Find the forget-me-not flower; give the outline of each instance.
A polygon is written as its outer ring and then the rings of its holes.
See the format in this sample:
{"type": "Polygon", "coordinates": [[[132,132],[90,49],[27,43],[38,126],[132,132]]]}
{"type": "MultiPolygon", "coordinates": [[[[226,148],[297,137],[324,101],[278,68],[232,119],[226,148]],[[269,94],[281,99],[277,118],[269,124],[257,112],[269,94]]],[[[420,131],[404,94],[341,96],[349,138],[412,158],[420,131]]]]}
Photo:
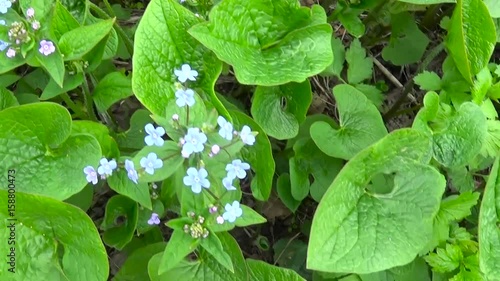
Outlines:
{"type": "Polygon", "coordinates": [[[175,68],[174,73],[178,78],[178,80],[182,83],[186,82],[188,80],[192,81],[196,81],[196,77],[198,76],[198,72],[196,70],[192,70],[190,65],[188,64],[183,64],[180,70],[176,69],[175,68]]]}
{"type": "Polygon", "coordinates": [[[230,141],[233,137],[233,125],[224,118],[225,117],[219,116],[217,120],[218,125],[220,126],[219,133],[223,138],[230,141]]]}
{"type": "Polygon", "coordinates": [[[26,10],[26,14],[27,18],[30,18],[34,16],[35,15],[35,11],[34,8],[31,7],[26,10]]]}
{"type": "Polygon", "coordinates": [[[152,214],[149,220],[148,219],[148,224],[151,225],[159,225],[160,223],[159,215],[156,213],[152,213],[152,214]]]}
{"type": "Polygon", "coordinates": [[[225,211],[222,216],[224,220],[229,222],[232,223],[239,217],[241,217],[242,213],[242,210],[238,201],[235,201],[231,204],[227,203],[225,206],[225,211]]]}
{"type": "Polygon", "coordinates": [[[153,175],[155,169],[158,169],[163,167],[163,162],[160,158],[159,160],[157,156],[155,153],[151,152],[152,153],[149,153],[147,157],[143,157],[140,161],[140,165],[144,168],[146,173],[153,175]]]}
{"type": "Polygon", "coordinates": [[[177,106],[182,107],[186,106],[186,105],[190,107],[194,105],[195,103],[195,92],[191,89],[185,89],[187,90],[182,89],[178,89],[175,93],[176,101],[177,106]]]}
{"type": "Polygon", "coordinates": [[[44,55],[47,56],[55,52],[55,47],[53,43],[53,42],[46,40],[42,40],[40,43],[40,45],[39,52],[44,55]]]}
{"type": "Polygon", "coordinates": [[[9,48],[6,53],[6,55],[8,58],[12,58],[16,56],[16,50],[12,48],[9,48]]]}
{"type": "Polygon", "coordinates": [[[236,178],[243,179],[246,177],[246,171],[244,170],[248,170],[250,169],[250,165],[249,164],[238,159],[232,161],[232,163],[226,165],[227,177],[227,178],[231,179],[231,180],[236,178]]]}
{"type": "Polygon", "coordinates": [[[145,131],[147,135],[144,140],[147,145],[150,146],[156,145],[157,146],[162,146],[164,143],[164,139],[163,141],[162,137],[165,133],[165,129],[164,128],[159,126],[160,127],[154,128],[154,127],[151,123],[147,123],[145,127],[145,131]]]}
{"type": "Polygon", "coordinates": [[[93,185],[97,184],[98,180],[97,173],[93,167],[91,166],[87,166],[84,168],[84,172],[86,175],[86,180],[90,183],[95,184],[93,185]]]}
{"type": "Polygon", "coordinates": [[[11,8],[12,4],[13,3],[9,0],[0,0],[0,13],[3,14],[7,13],[8,8],[11,8]]]}
{"type": "Polygon", "coordinates": [[[207,140],[207,136],[202,132],[201,132],[199,128],[189,128],[187,133],[184,138],[184,143],[182,149],[182,153],[183,155],[187,155],[188,157],[193,153],[197,153],[203,151],[204,147],[204,143],[205,144],[207,140]]]}
{"type": "Polygon", "coordinates": [[[133,161],[127,159],[126,161],[125,159],[125,170],[126,168],[128,178],[137,184],[138,182],[138,174],[136,170],[135,169],[133,161]]]}
{"type": "Polygon", "coordinates": [[[6,26],[6,21],[4,20],[0,20],[0,25],[6,26]]]}
{"type": "Polygon", "coordinates": [[[195,167],[191,167],[187,169],[187,174],[188,175],[183,178],[183,182],[186,186],[191,187],[192,192],[197,193],[197,194],[201,192],[202,188],[208,188],[210,187],[210,183],[207,178],[208,174],[208,173],[204,168],[200,168],[198,171],[195,167]]]}
{"type": "Polygon", "coordinates": [[[224,177],[222,181],[223,185],[226,189],[226,190],[230,191],[235,190],[237,189],[233,186],[233,179],[231,179],[227,177],[224,177]]]}
{"type": "Polygon", "coordinates": [[[249,126],[245,125],[239,134],[241,139],[243,143],[248,145],[252,145],[254,144],[256,139],[251,130],[249,126]]]}
{"type": "Polygon", "coordinates": [[[219,216],[216,218],[216,222],[219,224],[223,224],[224,222],[224,218],[221,216],[219,216]]]}
{"type": "Polygon", "coordinates": [[[100,161],[100,165],[101,164],[98,168],[98,173],[102,176],[108,176],[112,175],[113,170],[117,168],[117,164],[115,160],[108,161],[106,158],[102,158],[100,161]]]}
{"type": "Polygon", "coordinates": [[[8,43],[1,40],[0,41],[0,52],[5,50],[9,45],[8,43]]]}
{"type": "Polygon", "coordinates": [[[32,27],[34,30],[38,30],[40,27],[40,22],[35,20],[35,21],[32,22],[32,27]]]}

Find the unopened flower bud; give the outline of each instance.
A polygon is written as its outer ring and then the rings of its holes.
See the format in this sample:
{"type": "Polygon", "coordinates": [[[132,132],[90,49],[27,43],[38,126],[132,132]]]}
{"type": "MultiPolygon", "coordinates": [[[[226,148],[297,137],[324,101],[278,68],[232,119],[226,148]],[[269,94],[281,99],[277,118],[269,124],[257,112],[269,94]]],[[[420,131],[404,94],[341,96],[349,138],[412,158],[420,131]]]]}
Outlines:
{"type": "Polygon", "coordinates": [[[220,151],[220,146],[218,145],[213,145],[211,149],[211,151],[213,155],[217,155],[220,151]]]}

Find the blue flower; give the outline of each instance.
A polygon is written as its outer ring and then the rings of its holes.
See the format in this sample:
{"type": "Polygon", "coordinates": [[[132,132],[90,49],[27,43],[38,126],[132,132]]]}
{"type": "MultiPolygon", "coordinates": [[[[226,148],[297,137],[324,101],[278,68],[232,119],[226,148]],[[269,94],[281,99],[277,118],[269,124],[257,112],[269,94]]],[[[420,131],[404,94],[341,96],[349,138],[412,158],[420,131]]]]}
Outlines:
{"type": "Polygon", "coordinates": [[[226,189],[226,190],[230,191],[235,190],[237,189],[233,186],[233,179],[231,179],[227,177],[224,177],[222,181],[223,185],[226,189]]]}
{"type": "Polygon", "coordinates": [[[159,215],[156,213],[152,213],[152,214],[149,220],[148,219],[148,224],[151,225],[156,225],[160,224],[160,222],[159,215]]]}
{"type": "Polygon", "coordinates": [[[238,159],[232,161],[232,163],[226,165],[227,177],[227,178],[231,180],[236,178],[243,179],[246,177],[246,171],[244,170],[248,170],[250,169],[250,165],[238,159]]]}
{"type": "Polygon", "coordinates": [[[125,160],[125,170],[126,168],[128,178],[133,181],[133,182],[137,184],[138,182],[138,174],[134,167],[134,163],[130,160],[126,159],[128,160],[125,160]]]}
{"type": "Polygon", "coordinates": [[[0,41],[0,52],[5,50],[9,45],[8,43],[1,40],[0,41]]]}
{"type": "Polygon", "coordinates": [[[230,141],[233,137],[233,125],[224,118],[225,117],[219,116],[217,120],[218,125],[220,126],[219,135],[220,135],[225,139],[230,141]]]}
{"type": "Polygon", "coordinates": [[[0,20],[0,25],[6,26],[6,21],[4,20],[0,20]]]}
{"type": "Polygon", "coordinates": [[[195,167],[191,167],[187,170],[187,174],[188,175],[183,178],[183,182],[186,186],[190,186],[192,191],[197,194],[201,192],[203,186],[205,188],[210,188],[210,183],[207,178],[208,174],[206,170],[204,168],[200,168],[198,171],[195,167]]]}
{"type": "Polygon", "coordinates": [[[204,145],[207,140],[207,139],[206,135],[202,132],[201,132],[199,128],[189,128],[187,133],[184,138],[184,143],[182,149],[182,154],[188,156],[192,154],[193,153],[202,152],[204,149],[204,145]]]}
{"type": "Polygon", "coordinates": [[[140,161],[140,165],[144,168],[146,173],[153,175],[155,169],[158,169],[163,167],[163,162],[160,158],[159,160],[157,156],[155,153],[151,152],[152,153],[149,153],[147,157],[143,157],[140,161]]]}
{"type": "Polygon", "coordinates": [[[252,145],[254,144],[256,139],[250,128],[251,127],[249,127],[245,125],[239,134],[241,139],[243,143],[248,145],[252,145]]]}
{"type": "Polygon", "coordinates": [[[145,125],[145,130],[148,135],[144,138],[145,142],[148,146],[154,146],[152,145],[161,146],[164,144],[164,139],[163,141],[162,137],[165,133],[165,129],[162,127],[158,127],[155,129],[153,125],[149,123],[145,125]]]}
{"type": "Polygon", "coordinates": [[[9,0],[0,0],[0,13],[3,14],[7,13],[8,8],[11,8],[12,4],[13,3],[9,0]]]}
{"type": "Polygon", "coordinates": [[[90,182],[95,185],[98,181],[97,174],[95,170],[92,166],[88,166],[84,168],[84,172],[86,175],[86,179],[90,184],[90,182]]]}
{"type": "Polygon", "coordinates": [[[97,170],[100,175],[106,177],[104,176],[108,176],[112,175],[113,170],[117,168],[117,164],[115,160],[108,161],[106,158],[102,158],[100,161],[100,165],[97,170]]]}
{"type": "Polygon", "coordinates": [[[187,105],[190,107],[194,105],[195,104],[195,100],[194,95],[195,97],[195,92],[191,89],[185,89],[187,90],[179,89],[178,89],[175,94],[176,98],[176,102],[177,106],[182,107],[186,106],[187,105]]]}
{"type": "Polygon", "coordinates": [[[225,211],[222,216],[224,220],[229,222],[231,223],[235,222],[235,221],[237,218],[242,216],[242,210],[238,201],[235,201],[231,204],[227,203],[225,206],[225,211]]]}
{"type": "Polygon", "coordinates": [[[178,78],[178,80],[182,83],[186,82],[188,80],[192,81],[196,81],[196,77],[198,76],[198,72],[196,70],[192,70],[190,65],[188,64],[183,64],[180,70],[176,69],[175,68],[174,73],[178,78]]]}

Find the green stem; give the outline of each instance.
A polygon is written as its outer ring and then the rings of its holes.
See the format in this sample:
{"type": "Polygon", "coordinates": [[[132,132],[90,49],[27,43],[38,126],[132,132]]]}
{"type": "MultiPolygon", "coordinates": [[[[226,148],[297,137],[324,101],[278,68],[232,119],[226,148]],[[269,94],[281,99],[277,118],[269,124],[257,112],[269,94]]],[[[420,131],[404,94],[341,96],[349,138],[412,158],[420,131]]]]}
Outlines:
{"type": "MultiPolygon", "coordinates": [[[[134,43],[133,42],[119,25],[116,21],[114,25],[115,30],[123,41],[127,49],[127,50],[132,57],[133,54],[133,47],[134,43]]],[[[112,17],[109,15],[98,6],[90,2],[89,1],[89,6],[100,18],[108,19],[112,17]]]]}
{"type": "Polygon", "coordinates": [[[85,75],[83,81],[84,98],[84,102],[89,119],[93,121],[98,122],[98,120],[93,109],[93,101],[88,84],[87,78],[85,75]]]}
{"type": "Polygon", "coordinates": [[[82,111],[80,107],[73,102],[67,93],[64,93],[60,95],[60,96],[69,108],[77,115],[81,118],[85,118],[87,115],[82,111]]]}
{"type": "Polygon", "coordinates": [[[116,17],[116,16],[108,0],[104,0],[104,3],[108,12],[108,14],[112,17],[116,17]]]}

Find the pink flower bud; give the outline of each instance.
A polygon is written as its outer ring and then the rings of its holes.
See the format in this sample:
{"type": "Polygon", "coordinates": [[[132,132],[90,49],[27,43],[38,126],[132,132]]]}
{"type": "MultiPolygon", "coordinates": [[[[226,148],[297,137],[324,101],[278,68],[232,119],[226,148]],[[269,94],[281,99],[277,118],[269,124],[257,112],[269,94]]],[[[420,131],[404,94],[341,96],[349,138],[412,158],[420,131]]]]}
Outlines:
{"type": "Polygon", "coordinates": [[[220,146],[216,145],[213,145],[211,149],[211,152],[214,154],[212,155],[217,155],[220,151],[220,146]]]}

